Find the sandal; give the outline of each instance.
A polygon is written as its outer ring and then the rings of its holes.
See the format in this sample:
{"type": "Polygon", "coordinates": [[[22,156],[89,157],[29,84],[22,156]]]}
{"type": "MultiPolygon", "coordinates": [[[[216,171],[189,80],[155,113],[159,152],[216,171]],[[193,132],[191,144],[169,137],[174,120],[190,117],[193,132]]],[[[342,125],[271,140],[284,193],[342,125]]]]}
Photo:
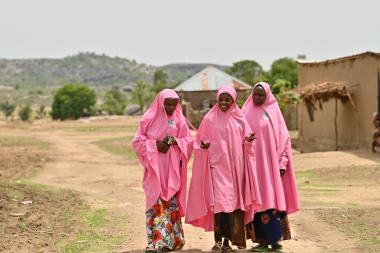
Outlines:
{"type": "Polygon", "coordinates": [[[166,247],[162,247],[164,248],[161,248],[160,252],[167,252],[171,251],[170,248],[166,247]]]}
{"type": "Polygon", "coordinates": [[[215,244],[211,249],[211,251],[216,252],[222,252],[222,242],[215,242],[215,244]]]}
{"type": "Polygon", "coordinates": [[[147,253],[157,253],[157,251],[154,246],[147,246],[144,252],[147,253]]]}
{"type": "Polygon", "coordinates": [[[236,251],[232,249],[232,248],[228,243],[227,241],[227,244],[223,244],[222,248],[221,249],[223,253],[225,253],[236,252],[236,251]]]}
{"type": "Polygon", "coordinates": [[[269,247],[266,245],[258,245],[254,247],[253,247],[249,250],[247,251],[254,252],[266,252],[270,251],[269,247]]]}
{"type": "Polygon", "coordinates": [[[270,247],[272,248],[271,251],[278,252],[282,252],[283,248],[283,246],[281,244],[277,243],[274,244],[270,247]]]}

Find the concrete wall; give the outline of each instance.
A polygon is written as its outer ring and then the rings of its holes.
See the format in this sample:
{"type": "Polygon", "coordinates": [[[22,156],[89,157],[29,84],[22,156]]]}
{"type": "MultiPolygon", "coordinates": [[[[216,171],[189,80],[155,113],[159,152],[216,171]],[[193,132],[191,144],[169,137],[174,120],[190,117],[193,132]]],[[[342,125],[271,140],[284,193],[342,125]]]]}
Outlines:
{"type": "MultiPolygon", "coordinates": [[[[377,109],[377,70],[380,66],[380,58],[372,55],[363,55],[356,58],[350,58],[340,61],[333,61],[326,63],[301,63],[298,67],[298,79],[300,88],[311,83],[322,83],[327,81],[346,82],[359,85],[354,92],[354,100],[356,107],[355,111],[349,102],[342,103],[339,99],[337,103],[337,114],[338,150],[362,148],[369,148],[372,137],[372,115],[377,109]]],[[[335,131],[335,100],[331,99],[327,102],[323,103],[323,110],[318,110],[314,112],[315,121],[311,122],[305,104],[301,101],[299,108],[299,124],[300,146],[302,152],[336,150],[335,131]]]]}

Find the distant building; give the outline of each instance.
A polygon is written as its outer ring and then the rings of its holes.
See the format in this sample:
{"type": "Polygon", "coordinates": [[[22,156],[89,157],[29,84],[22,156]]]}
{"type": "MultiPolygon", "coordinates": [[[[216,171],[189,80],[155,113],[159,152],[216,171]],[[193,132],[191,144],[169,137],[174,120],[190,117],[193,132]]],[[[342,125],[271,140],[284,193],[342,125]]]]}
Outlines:
{"type": "Polygon", "coordinates": [[[236,89],[238,94],[238,100],[244,101],[249,95],[251,91],[252,87],[246,83],[222,71],[217,68],[212,66],[208,66],[201,71],[197,73],[190,78],[179,85],[175,89],[178,93],[182,99],[191,104],[192,109],[197,110],[208,109],[215,105],[217,101],[216,96],[216,91],[222,86],[230,85],[236,89]]]}
{"type": "Polygon", "coordinates": [[[379,75],[380,69],[380,53],[367,52],[359,54],[326,61],[314,62],[298,61],[298,88],[301,96],[301,100],[299,108],[299,144],[301,151],[307,152],[314,151],[341,150],[348,149],[369,148],[371,144],[373,127],[372,122],[373,113],[378,111],[379,101],[379,93],[380,79],[379,75]]]}

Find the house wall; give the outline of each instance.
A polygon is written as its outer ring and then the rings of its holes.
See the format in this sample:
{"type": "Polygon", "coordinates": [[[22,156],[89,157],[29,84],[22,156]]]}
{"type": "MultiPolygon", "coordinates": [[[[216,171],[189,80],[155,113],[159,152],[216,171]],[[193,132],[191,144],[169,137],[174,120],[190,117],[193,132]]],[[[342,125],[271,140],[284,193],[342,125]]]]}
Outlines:
{"type": "Polygon", "coordinates": [[[298,67],[299,88],[312,83],[319,84],[327,81],[340,82],[347,82],[351,84],[359,84],[354,92],[353,98],[356,108],[354,109],[349,102],[342,103],[339,99],[337,103],[337,123],[338,141],[337,148],[335,138],[336,134],[335,125],[335,100],[331,99],[327,102],[323,103],[323,110],[318,110],[314,112],[315,121],[311,122],[305,104],[301,101],[299,108],[299,127],[300,145],[301,151],[307,152],[314,151],[338,150],[362,148],[369,148],[372,136],[372,115],[377,109],[377,70],[380,65],[380,58],[372,55],[363,55],[356,58],[350,58],[340,61],[333,61],[325,63],[300,63],[298,67]]]}

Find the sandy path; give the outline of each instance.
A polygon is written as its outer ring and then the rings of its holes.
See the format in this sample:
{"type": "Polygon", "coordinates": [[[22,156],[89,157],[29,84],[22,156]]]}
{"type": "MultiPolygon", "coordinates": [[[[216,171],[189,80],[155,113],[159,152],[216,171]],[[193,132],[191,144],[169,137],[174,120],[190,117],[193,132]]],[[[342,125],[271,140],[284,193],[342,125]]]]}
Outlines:
{"type": "MultiPolygon", "coordinates": [[[[123,244],[120,252],[142,252],[146,242],[145,231],[144,211],[145,199],[141,186],[142,170],[137,161],[129,161],[121,157],[109,154],[101,150],[90,142],[103,137],[98,133],[85,134],[60,131],[32,133],[36,136],[53,144],[52,151],[55,155],[53,160],[46,165],[46,169],[35,178],[35,182],[72,189],[84,193],[85,197],[92,206],[110,209],[127,214],[130,230],[129,237],[123,244]]],[[[283,243],[286,252],[356,252],[353,242],[341,233],[327,224],[317,219],[312,209],[304,206],[302,211],[290,218],[294,240],[288,241],[283,243]]],[[[331,152],[333,153],[295,154],[294,158],[299,170],[320,167],[334,166],[338,156],[342,156],[343,160],[355,164],[365,164],[378,163],[374,159],[355,154],[339,152],[331,152]]],[[[182,252],[196,252],[207,251],[213,244],[213,235],[187,225],[185,225],[186,246],[182,252]]],[[[113,137],[118,135],[112,134],[113,137]]]]}

